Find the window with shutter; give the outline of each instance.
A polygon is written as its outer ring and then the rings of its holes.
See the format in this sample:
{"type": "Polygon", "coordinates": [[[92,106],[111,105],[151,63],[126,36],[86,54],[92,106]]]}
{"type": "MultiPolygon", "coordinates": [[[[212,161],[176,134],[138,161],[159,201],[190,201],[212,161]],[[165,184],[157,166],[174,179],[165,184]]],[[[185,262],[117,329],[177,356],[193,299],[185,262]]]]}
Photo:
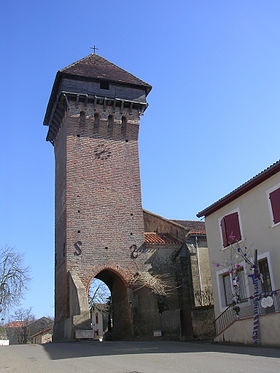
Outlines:
{"type": "Polygon", "coordinates": [[[273,191],[274,192],[269,193],[269,198],[270,200],[273,217],[273,223],[276,224],[280,222],[280,188],[277,189],[273,191]]]}
{"type": "Polygon", "coordinates": [[[221,223],[221,229],[223,242],[223,246],[226,247],[228,246],[227,234],[226,233],[225,218],[222,218],[221,223]]]}
{"type": "Polygon", "coordinates": [[[238,212],[234,212],[234,213],[224,216],[221,221],[221,229],[223,242],[223,246],[226,247],[231,244],[237,242],[241,240],[241,233],[239,221],[238,212]]]}

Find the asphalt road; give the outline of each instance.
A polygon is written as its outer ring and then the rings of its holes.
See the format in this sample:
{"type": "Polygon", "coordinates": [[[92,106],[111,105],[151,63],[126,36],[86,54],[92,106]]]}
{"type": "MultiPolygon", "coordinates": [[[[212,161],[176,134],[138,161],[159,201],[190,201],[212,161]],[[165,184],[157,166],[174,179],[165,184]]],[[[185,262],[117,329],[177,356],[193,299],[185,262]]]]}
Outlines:
{"type": "Polygon", "coordinates": [[[170,342],[161,341],[157,342],[112,342],[106,341],[102,343],[96,342],[54,343],[43,345],[24,345],[0,346],[0,372],[8,373],[12,372],[27,373],[55,372],[62,373],[96,373],[110,372],[115,373],[179,373],[183,372],[192,373],[254,373],[280,373],[280,349],[275,349],[254,347],[217,345],[204,343],[170,342]]]}

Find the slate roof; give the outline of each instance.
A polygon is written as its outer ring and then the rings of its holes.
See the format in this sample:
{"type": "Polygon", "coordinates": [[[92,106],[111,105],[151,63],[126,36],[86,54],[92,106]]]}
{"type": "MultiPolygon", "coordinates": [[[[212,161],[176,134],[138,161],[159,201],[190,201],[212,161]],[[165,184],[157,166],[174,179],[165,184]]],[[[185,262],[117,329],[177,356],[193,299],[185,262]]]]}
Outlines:
{"type": "Polygon", "coordinates": [[[145,239],[145,243],[150,246],[150,245],[161,246],[177,246],[181,245],[180,241],[179,241],[171,236],[170,234],[166,233],[146,232],[144,233],[145,239]]]}
{"type": "Polygon", "coordinates": [[[171,220],[189,229],[190,230],[188,234],[191,235],[206,235],[205,224],[204,222],[200,221],[182,220],[171,220]]]}
{"type": "Polygon", "coordinates": [[[84,78],[115,81],[115,82],[128,84],[146,87],[149,93],[152,87],[147,83],[141,80],[130,73],[110,62],[104,58],[96,54],[91,54],[59,71],[60,73],[83,77],[84,78]]]}
{"type": "Polygon", "coordinates": [[[203,210],[197,213],[197,217],[207,216],[211,214],[234,200],[250,190],[278,172],[280,171],[280,160],[277,161],[270,166],[237,188],[233,190],[233,191],[212,204],[203,210]]]}

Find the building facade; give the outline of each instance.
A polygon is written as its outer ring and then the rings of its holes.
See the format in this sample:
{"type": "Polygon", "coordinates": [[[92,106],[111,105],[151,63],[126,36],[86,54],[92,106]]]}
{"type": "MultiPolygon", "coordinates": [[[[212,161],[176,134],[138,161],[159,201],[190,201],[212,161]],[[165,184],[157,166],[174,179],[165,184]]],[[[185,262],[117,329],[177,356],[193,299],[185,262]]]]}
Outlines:
{"type": "Polygon", "coordinates": [[[257,339],[259,343],[268,344],[280,344],[279,335],[280,326],[279,301],[280,275],[279,269],[280,257],[280,160],[232,192],[199,213],[198,217],[205,216],[205,220],[210,258],[214,297],[215,314],[217,321],[217,340],[250,343],[257,339]],[[230,314],[231,308],[236,306],[237,314],[233,312],[226,323],[225,318],[230,314]],[[255,273],[256,277],[257,288],[253,281],[255,273]],[[257,298],[258,303],[254,304],[257,298]],[[237,297],[237,306],[235,297],[237,297]]]}

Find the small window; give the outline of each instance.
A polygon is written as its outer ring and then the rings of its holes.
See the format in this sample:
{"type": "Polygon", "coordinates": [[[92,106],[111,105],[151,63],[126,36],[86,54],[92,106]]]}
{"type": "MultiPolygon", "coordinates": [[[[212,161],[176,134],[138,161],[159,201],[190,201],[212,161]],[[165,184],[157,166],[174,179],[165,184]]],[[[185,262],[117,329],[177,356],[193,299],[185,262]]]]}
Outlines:
{"type": "Polygon", "coordinates": [[[101,81],[100,84],[100,89],[109,90],[109,82],[107,81],[101,81]]]}
{"type": "Polygon", "coordinates": [[[272,211],[273,219],[273,223],[276,224],[280,222],[280,188],[277,189],[269,193],[269,197],[272,211]]]}
{"type": "Polygon", "coordinates": [[[96,324],[98,324],[98,313],[96,313],[96,324]]]}
{"type": "Polygon", "coordinates": [[[221,220],[220,224],[223,242],[223,246],[226,247],[232,244],[241,240],[241,233],[239,221],[238,212],[234,212],[234,213],[224,216],[221,220]]]}

